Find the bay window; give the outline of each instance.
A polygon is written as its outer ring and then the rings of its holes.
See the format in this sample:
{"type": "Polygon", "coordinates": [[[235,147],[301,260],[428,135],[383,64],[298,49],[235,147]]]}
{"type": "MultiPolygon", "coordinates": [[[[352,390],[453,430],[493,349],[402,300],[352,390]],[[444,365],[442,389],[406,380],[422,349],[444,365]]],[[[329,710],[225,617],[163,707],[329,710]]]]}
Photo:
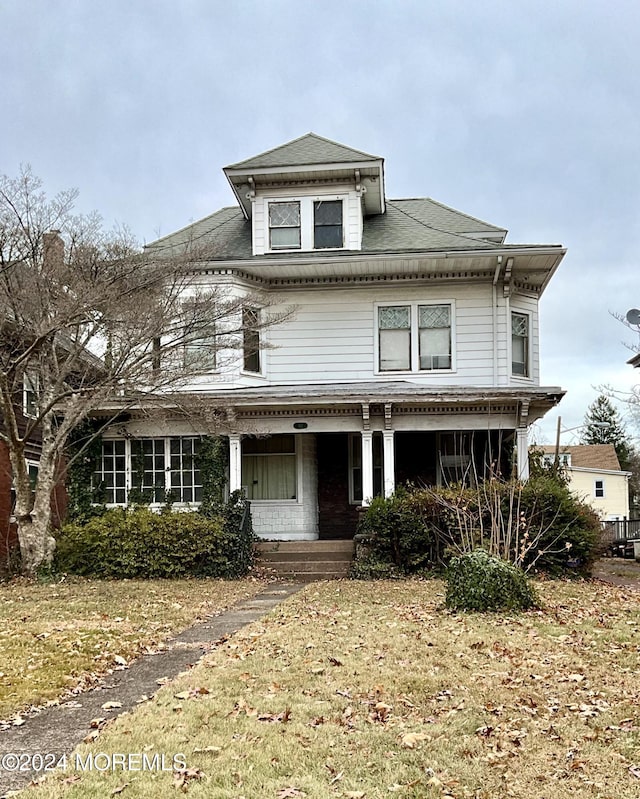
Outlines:
{"type": "Polygon", "coordinates": [[[530,377],[529,360],[529,315],[522,313],[512,312],[511,316],[512,344],[512,374],[517,376],[530,377]]]}

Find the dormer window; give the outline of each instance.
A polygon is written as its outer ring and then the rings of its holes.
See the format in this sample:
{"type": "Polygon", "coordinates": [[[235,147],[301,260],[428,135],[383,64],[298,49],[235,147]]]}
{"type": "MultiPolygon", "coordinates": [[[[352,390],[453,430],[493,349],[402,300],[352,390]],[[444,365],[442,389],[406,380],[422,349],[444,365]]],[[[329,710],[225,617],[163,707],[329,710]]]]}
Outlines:
{"type": "Polygon", "coordinates": [[[339,248],[343,247],[343,203],[340,199],[333,201],[314,201],[314,249],[329,248],[339,248]]]}
{"type": "Polygon", "coordinates": [[[270,246],[271,250],[282,249],[301,249],[300,202],[269,202],[269,222],[270,246]]]}
{"type": "Polygon", "coordinates": [[[260,210],[265,209],[258,216],[259,220],[254,227],[254,253],[259,254],[267,252],[304,251],[324,250],[350,248],[345,239],[345,221],[347,197],[333,194],[321,199],[317,196],[285,197],[281,199],[259,199],[260,210]]]}

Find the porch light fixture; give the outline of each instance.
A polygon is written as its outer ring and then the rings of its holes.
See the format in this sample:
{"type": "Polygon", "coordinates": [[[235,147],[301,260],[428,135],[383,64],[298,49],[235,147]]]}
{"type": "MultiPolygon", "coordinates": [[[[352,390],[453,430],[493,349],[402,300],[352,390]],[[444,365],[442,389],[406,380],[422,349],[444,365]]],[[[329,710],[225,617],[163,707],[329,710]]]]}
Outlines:
{"type": "Polygon", "coordinates": [[[305,422],[297,422],[293,424],[293,428],[296,429],[306,429],[309,425],[305,422]]]}

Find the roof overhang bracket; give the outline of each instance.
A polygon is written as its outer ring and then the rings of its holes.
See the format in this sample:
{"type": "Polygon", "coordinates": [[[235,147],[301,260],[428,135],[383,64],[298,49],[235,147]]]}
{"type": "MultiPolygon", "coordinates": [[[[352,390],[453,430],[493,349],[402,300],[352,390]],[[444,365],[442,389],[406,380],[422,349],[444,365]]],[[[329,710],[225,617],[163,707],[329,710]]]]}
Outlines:
{"type": "Polygon", "coordinates": [[[530,400],[526,399],[522,399],[520,402],[518,417],[518,426],[521,428],[526,428],[528,425],[528,421],[530,406],[530,400]]]}
{"type": "Polygon", "coordinates": [[[503,289],[504,297],[509,297],[512,292],[512,272],[514,260],[511,256],[506,262],[504,276],[503,289]]]}
{"type": "Polygon", "coordinates": [[[366,431],[370,430],[370,407],[368,403],[362,403],[362,407],[363,429],[366,431]]]}
{"type": "Polygon", "coordinates": [[[384,404],[384,420],[385,430],[391,430],[392,405],[391,401],[384,404]]]}

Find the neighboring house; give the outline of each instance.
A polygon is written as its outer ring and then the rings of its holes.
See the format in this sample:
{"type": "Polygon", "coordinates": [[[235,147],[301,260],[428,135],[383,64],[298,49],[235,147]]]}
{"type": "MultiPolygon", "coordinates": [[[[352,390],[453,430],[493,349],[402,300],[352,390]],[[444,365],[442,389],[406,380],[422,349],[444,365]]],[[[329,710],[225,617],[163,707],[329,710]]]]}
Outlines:
{"type": "MultiPolygon", "coordinates": [[[[354,532],[359,508],[379,494],[389,495],[399,483],[435,484],[462,479],[472,481],[489,470],[528,477],[527,428],[561,400],[561,388],[539,386],[539,299],[566,252],[560,245],[518,245],[505,243],[507,231],[427,198],[391,200],[386,197],[383,159],[310,134],[223,169],[238,202],[148,246],[147,253],[159,257],[190,246],[198,254],[193,266],[203,287],[221,284],[249,297],[243,315],[245,331],[240,352],[211,353],[211,375],[184,389],[224,415],[229,444],[229,489],[244,488],[251,503],[255,531],[264,538],[301,539],[351,537],[354,532]],[[294,312],[277,326],[259,331],[260,318],[290,308],[294,312]]],[[[177,504],[198,502],[201,492],[194,453],[205,430],[166,415],[161,420],[142,412],[107,431],[97,478],[110,504],[126,504],[131,488],[147,490],[159,504],[169,490],[177,504]]]]}
{"type": "MultiPolygon", "coordinates": [[[[561,446],[558,455],[560,465],[566,470],[571,491],[594,508],[603,521],[615,521],[629,518],[629,489],[628,484],[632,473],[622,470],[613,444],[561,446]]],[[[543,452],[543,461],[551,465],[555,459],[555,446],[537,446],[533,449],[543,452]]]]}

